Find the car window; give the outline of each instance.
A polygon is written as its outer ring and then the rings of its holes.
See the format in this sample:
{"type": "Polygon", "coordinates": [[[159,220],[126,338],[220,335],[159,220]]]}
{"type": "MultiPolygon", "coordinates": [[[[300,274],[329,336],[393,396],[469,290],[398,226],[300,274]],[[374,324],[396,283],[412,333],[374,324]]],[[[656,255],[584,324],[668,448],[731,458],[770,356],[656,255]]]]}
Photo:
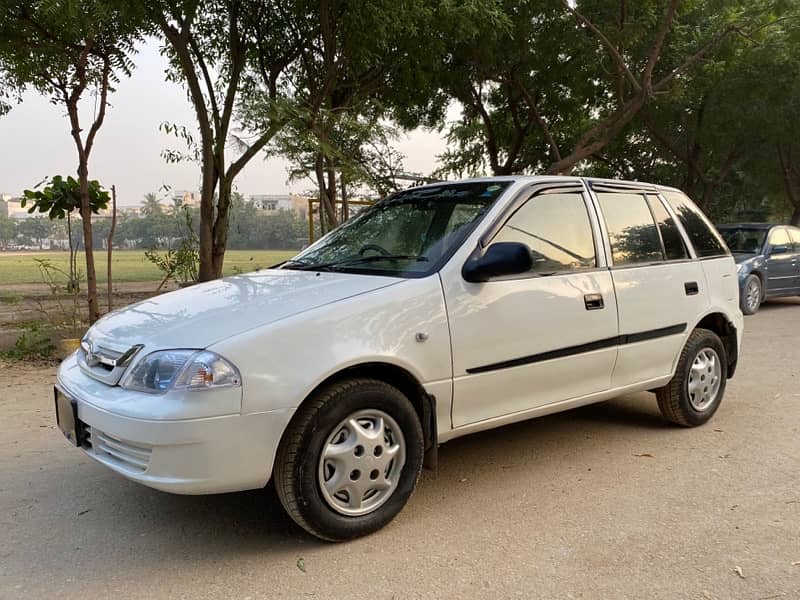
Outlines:
{"type": "Polygon", "coordinates": [[[763,228],[733,227],[727,227],[719,231],[731,252],[735,253],[754,254],[761,252],[766,236],[767,230],[763,228]]]}
{"type": "Polygon", "coordinates": [[[800,253],[800,229],[793,228],[789,228],[788,230],[794,246],[794,251],[800,253]]]}
{"type": "Polygon", "coordinates": [[[530,248],[533,259],[532,272],[545,273],[590,268],[596,267],[595,247],[587,209],[583,197],[580,193],[544,193],[531,198],[511,216],[495,237],[493,242],[522,242],[530,248]]]}
{"type": "Polygon", "coordinates": [[[689,257],[688,251],[682,236],[674,220],[669,214],[662,202],[660,198],[654,195],[648,195],[647,198],[659,229],[664,247],[667,260],[676,260],[685,259],[689,257]]]}
{"type": "Polygon", "coordinates": [[[614,266],[619,266],[653,262],[664,260],[661,243],[654,219],[644,195],[635,193],[600,192],[597,195],[609,235],[614,266]]]}
{"type": "Polygon", "coordinates": [[[791,241],[789,237],[788,231],[784,228],[775,228],[770,234],[769,239],[769,243],[770,247],[781,246],[788,246],[791,251],[792,246],[791,241]]]}
{"type": "Polygon", "coordinates": [[[711,223],[698,207],[683,193],[675,191],[665,190],[663,195],[671,206],[683,226],[698,257],[702,258],[729,255],[728,250],[719,234],[711,223]]]}

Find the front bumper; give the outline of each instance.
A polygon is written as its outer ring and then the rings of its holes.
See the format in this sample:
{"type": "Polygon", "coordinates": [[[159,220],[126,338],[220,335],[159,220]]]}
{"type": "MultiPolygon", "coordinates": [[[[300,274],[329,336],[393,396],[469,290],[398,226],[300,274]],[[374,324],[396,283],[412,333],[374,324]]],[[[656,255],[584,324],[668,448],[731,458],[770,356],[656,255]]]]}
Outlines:
{"type": "MultiPolygon", "coordinates": [[[[201,494],[237,491],[263,487],[269,480],[277,446],[293,411],[286,409],[246,414],[239,413],[178,419],[173,410],[170,418],[148,418],[144,415],[119,414],[132,412],[137,395],[142,397],[140,405],[152,402],[153,396],[106,385],[83,374],[72,357],[63,362],[59,370],[57,388],[77,402],[77,417],[85,426],[87,437],[81,448],[88,456],[129,479],[163,491],[184,494],[201,494]]],[[[194,395],[194,401],[204,402],[201,392],[194,395]]],[[[163,402],[171,402],[165,397],[160,397],[163,402]]]]}

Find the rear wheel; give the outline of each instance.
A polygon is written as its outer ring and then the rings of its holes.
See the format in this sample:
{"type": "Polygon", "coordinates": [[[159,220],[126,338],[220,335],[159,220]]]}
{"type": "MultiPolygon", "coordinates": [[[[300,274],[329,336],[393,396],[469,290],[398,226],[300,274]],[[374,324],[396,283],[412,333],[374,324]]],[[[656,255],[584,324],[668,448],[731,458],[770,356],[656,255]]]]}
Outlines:
{"type": "Polygon", "coordinates": [[[746,278],[743,289],[741,303],[742,312],[747,315],[754,315],[758,310],[762,301],[762,287],[761,280],[756,274],[751,274],[746,278]]]}
{"type": "Polygon", "coordinates": [[[683,426],[696,426],[707,422],[718,409],[724,394],[727,378],[727,359],[724,347],[719,337],[712,331],[698,328],[691,333],[681,353],[674,377],[668,384],[656,392],[659,408],[663,416],[670,421],[683,426]]]}
{"type": "Polygon", "coordinates": [[[342,541],[371,533],[383,527],[399,513],[414,490],[422,465],[424,442],[421,424],[408,398],[391,385],[373,379],[353,379],[335,383],[323,389],[301,406],[289,426],[276,456],[274,476],[277,493],[284,508],[294,521],[313,535],[328,541],[342,541]]]}

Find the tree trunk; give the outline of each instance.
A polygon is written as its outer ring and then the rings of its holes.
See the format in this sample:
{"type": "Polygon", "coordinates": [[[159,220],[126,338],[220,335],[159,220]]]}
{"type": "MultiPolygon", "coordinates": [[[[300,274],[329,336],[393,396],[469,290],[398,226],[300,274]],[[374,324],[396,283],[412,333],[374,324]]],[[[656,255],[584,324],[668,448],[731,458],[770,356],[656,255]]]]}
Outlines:
{"type": "Polygon", "coordinates": [[[797,227],[800,227],[800,204],[794,206],[793,214],[790,219],[790,225],[797,227]]]}
{"type": "Polygon", "coordinates": [[[213,258],[215,213],[214,202],[214,194],[218,178],[212,144],[204,140],[202,171],[202,181],[199,232],[199,262],[198,281],[202,282],[216,279],[213,258]]]}
{"type": "Polygon", "coordinates": [[[76,292],[78,288],[76,258],[76,250],[73,243],[71,223],[71,212],[67,212],[67,230],[69,254],[69,274],[68,291],[71,293],[76,292]]]}
{"type": "Polygon", "coordinates": [[[329,202],[331,209],[331,213],[332,218],[330,223],[331,229],[335,228],[338,224],[340,222],[337,214],[336,207],[337,188],[336,187],[336,175],[332,159],[330,157],[326,157],[327,186],[326,186],[329,202]]]}
{"type": "Polygon", "coordinates": [[[89,314],[89,323],[93,324],[99,317],[99,311],[97,293],[97,285],[93,247],[93,239],[91,218],[92,214],[91,209],[88,182],[88,168],[86,156],[80,158],[78,171],[80,191],[80,210],[84,241],[84,248],[86,264],[87,295],[89,314]]]}
{"type": "Polygon", "coordinates": [[[789,223],[794,226],[800,226],[800,166],[793,163],[793,146],[788,142],[787,144],[778,144],[777,148],[784,185],[787,198],[793,208],[793,212],[789,223]]]}
{"type": "Polygon", "coordinates": [[[315,161],[315,173],[319,190],[320,200],[320,222],[321,232],[323,235],[329,230],[333,228],[337,225],[336,219],[335,206],[331,201],[331,198],[326,181],[325,166],[325,158],[322,152],[318,152],[315,161]]]}
{"type": "Polygon", "coordinates": [[[349,205],[347,193],[346,182],[346,178],[343,172],[340,176],[341,192],[341,222],[346,222],[349,218],[349,205]]]}
{"type": "Polygon", "coordinates": [[[230,212],[230,206],[232,190],[232,182],[228,177],[224,176],[220,178],[216,217],[213,228],[212,264],[215,278],[221,277],[223,268],[225,251],[226,250],[230,212]]]}
{"type": "Polygon", "coordinates": [[[114,185],[111,186],[112,196],[112,211],[110,231],[107,240],[107,298],[108,312],[111,312],[113,308],[112,291],[112,260],[113,240],[116,224],[117,213],[116,194],[116,190],[114,185]]]}

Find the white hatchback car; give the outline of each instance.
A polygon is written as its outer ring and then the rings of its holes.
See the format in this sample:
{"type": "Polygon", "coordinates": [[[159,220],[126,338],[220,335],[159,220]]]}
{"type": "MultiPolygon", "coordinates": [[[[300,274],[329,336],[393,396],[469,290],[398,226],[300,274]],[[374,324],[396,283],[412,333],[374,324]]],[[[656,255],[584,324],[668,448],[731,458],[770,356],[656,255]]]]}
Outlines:
{"type": "Polygon", "coordinates": [[[67,437],[94,459],[134,481],[168,492],[201,494],[261,488],[272,478],[281,502],[293,519],[310,533],[327,540],[343,540],[376,531],[399,513],[414,489],[424,461],[435,464],[438,445],[462,435],[643,390],[655,391],[663,416],[683,426],[701,425],[716,412],[737,362],[742,329],[735,263],[716,230],[684,193],[655,185],[568,177],[502,177],[430,185],[399,192],[364,211],[287,262],[270,269],[198,285],[141,302],[105,316],[88,331],[80,350],[61,363],[55,388],[57,421],[67,437]]]}

